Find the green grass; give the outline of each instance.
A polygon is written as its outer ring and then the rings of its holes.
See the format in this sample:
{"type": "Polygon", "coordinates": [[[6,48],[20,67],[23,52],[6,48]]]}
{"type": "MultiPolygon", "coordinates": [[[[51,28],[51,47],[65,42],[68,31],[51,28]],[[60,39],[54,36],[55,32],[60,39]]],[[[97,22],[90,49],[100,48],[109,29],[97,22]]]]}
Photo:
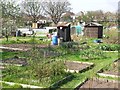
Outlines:
{"type": "MultiPolygon", "coordinates": [[[[74,88],[80,84],[81,83],[83,83],[81,82],[87,78],[97,77],[96,76],[97,71],[98,71],[107,65],[111,63],[115,60],[119,58],[118,57],[117,53],[107,53],[108,56],[112,56],[110,58],[99,60],[90,60],[86,62],[91,62],[95,64],[95,66],[91,69],[88,71],[81,73],[75,74],[76,79],[75,77],[72,81],[65,84],[60,87],[62,88],[74,88]]],[[[84,61],[78,58],[73,59],[75,58],[71,56],[71,57],[68,58],[73,61],[75,60],[78,61],[84,61]]],[[[66,60],[68,60],[67,58],[66,60]]]]}
{"type": "Polygon", "coordinates": [[[120,77],[108,77],[110,76],[107,77],[96,75],[96,77],[103,78],[111,80],[115,80],[120,81],[120,77]]]}
{"type": "MultiPolygon", "coordinates": [[[[33,37],[32,36],[30,37],[16,37],[18,38],[14,37],[9,37],[9,40],[7,42],[6,38],[4,38],[0,39],[0,44],[15,44],[28,43],[28,44],[33,43],[33,37]]],[[[38,44],[49,44],[50,42],[51,41],[46,41],[38,40],[41,38],[46,39],[48,37],[35,37],[34,40],[35,43],[38,44]]]]}
{"type": "Polygon", "coordinates": [[[1,84],[3,89],[1,90],[7,90],[9,88],[24,88],[22,86],[17,84],[13,85],[5,84],[7,83],[2,82],[1,84]]]}
{"type": "Polygon", "coordinates": [[[0,52],[1,56],[1,59],[4,60],[5,59],[15,57],[13,56],[25,57],[25,53],[27,52],[20,52],[18,51],[14,52],[10,52],[4,51],[6,52],[2,51],[4,52],[0,52]]]}
{"type": "MultiPolygon", "coordinates": [[[[2,71],[2,75],[4,76],[2,79],[2,80],[12,82],[20,83],[34,85],[44,87],[48,87],[52,84],[58,81],[59,80],[63,79],[63,78],[69,74],[65,73],[67,74],[62,74],[51,78],[53,79],[49,80],[48,78],[45,78],[41,81],[37,80],[39,79],[34,76],[35,75],[30,74],[31,68],[27,67],[28,66],[20,67],[14,66],[12,67],[8,67],[8,69],[2,71]]],[[[7,58],[10,58],[16,56],[16,55],[19,56],[23,57],[26,52],[2,52],[2,57],[3,55],[2,60],[3,60],[7,58]]]]}
{"type": "Polygon", "coordinates": [[[30,71],[28,67],[21,67],[13,66],[10,68],[9,66],[8,69],[2,71],[3,76],[2,80],[5,81],[19,83],[33,85],[44,87],[48,87],[54,83],[60,80],[69,75],[71,74],[68,73],[59,75],[52,77],[52,79],[47,78],[43,78],[41,81],[35,76],[31,74],[30,73],[31,69],[30,71]]]}
{"type": "MultiPolygon", "coordinates": [[[[67,82],[58,87],[63,88],[71,88],[71,89],[76,87],[77,86],[81,83],[87,78],[97,77],[96,72],[97,74],[97,70],[98,71],[104,67],[110,64],[115,60],[118,59],[118,53],[116,52],[105,52],[105,53],[107,57],[108,58],[94,59],[88,60],[80,58],[79,52],[77,52],[73,54],[67,54],[56,58],[58,59],[67,60],[75,61],[88,62],[93,63],[96,65],[93,68],[85,72],[81,73],[77,73],[73,74],[74,76],[74,78],[70,81],[65,81],[67,82]]],[[[51,85],[53,83],[49,83],[45,82],[44,83],[38,82],[31,82],[32,79],[36,80],[38,79],[31,77],[33,78],[21,78],[21,79],[20,81],[20,77],[24,77],[26,75],[24,74],[26,70],[25,69],[24,71],[25,67],[22,67],[22,71],[17,73],[21,74],[16,77],[16,74],[11,75],[9,74],[4,78],[2,79],[5,80],[16,82],[18,82],[22,83],[22,82],[26,83],[31,84],[42,86],[43,86],[47,87],[51,85]],[[44,84],[45,83],[47,84],[44,84]]],[[[10,57],[12,57],[14,55],[19,55],[23,56],[24,54],[23,52],[23,54],[19,52],[3,52],[3,57],[4,59],[10,57]]],[[[59,79],[54,80],[56,81],[59,79]]],[[[63,78],[62,76],[61,78],[63,78]]]]}

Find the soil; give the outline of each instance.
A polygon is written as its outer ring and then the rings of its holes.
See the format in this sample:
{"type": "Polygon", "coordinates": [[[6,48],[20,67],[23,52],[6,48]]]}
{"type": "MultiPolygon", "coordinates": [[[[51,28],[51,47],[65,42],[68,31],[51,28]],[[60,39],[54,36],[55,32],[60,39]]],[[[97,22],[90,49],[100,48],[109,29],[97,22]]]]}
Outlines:
{"type": "Polygon", "coordinates": [[[82,85],[80,85],[79,89],[76,90],[80,90],[82,88],[118,88],[118,86],[120,83],[120,81],[118,84],[118,81],[114,81],[100,78],[96,78],[88,80],[82,85]]]}
{"type": "Polygon", "coordinates": [[[80,71],[87,68],[91,66],[90,64],[78,63],[79,62],[66,61],[65,64],[67,68],[67,69],[71,70],[75,70],[76,72],[76,70],[80,71]]]}
{"type": "Polygon", "coordinates": [[[120,60],[117,61],[112,64],[112,65],[111,69],[103,72],[104,74],[108,74],[120,76],[119,73],[120,72],[120,68],[117,67],[119,66],[120,67],[119,65],[120,61],[120,60]]]}
{"type": "Polygon", "coordinates": [[[14,58],[10,58],[3,60],[2,59],[2,63],[11,64],[16,64],[23,65],[27,65],[27,60],[24,58],[20,58],[17,56],[12,57],[14,58]]]}

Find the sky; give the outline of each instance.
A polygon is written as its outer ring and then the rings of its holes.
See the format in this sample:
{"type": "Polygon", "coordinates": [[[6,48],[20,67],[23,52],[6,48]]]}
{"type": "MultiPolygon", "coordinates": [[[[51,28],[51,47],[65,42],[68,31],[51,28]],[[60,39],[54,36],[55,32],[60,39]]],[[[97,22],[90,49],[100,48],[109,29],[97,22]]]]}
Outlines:
{"type": "MultiPolygon", "coordinates": [[[[81,11],[89,11],[102,10],[106,12],[108,11],[113,12],[117,12],[118,8],[118,3],[120,0],[68,0],[71,4],[71,6],[69,6],[73,9],[71,11],[75,13],[76,14],[80,12],[81,11]]],[[[24,0],[19,0],[21,1],[17,1],[20,2],[24,0]]],[[[59,0],[61,1],[63,1],[61,0],[59,0]]],[[[63,0],[64,1],[66,0],[63,0]]]]}
{"type": "Polygon", "coordinates": [[[115,12],[118,10],[118,3],[120,0],[68,0],[71,4],[72,12],[77,13],[81,11],[89,11],[102,10],[106,12],[106,11],[115,12]]]}

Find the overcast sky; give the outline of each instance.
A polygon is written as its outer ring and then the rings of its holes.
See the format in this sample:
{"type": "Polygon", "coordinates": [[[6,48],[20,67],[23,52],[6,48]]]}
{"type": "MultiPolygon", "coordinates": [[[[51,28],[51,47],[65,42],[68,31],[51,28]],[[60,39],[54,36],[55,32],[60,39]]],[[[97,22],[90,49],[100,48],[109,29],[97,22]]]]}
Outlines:
{"type": "MultiPolygon", "coordinates": [[[[81,11],[91,11],[100,10],[107,11],[116,12],[118,9],[118,3],[120,0],[68,0],[71,4],[72,11],[75,13],[77,13],[81,11]]],[[[22,0],[18,1],[18,0],[16,1],[19,2],[24,1],[22,0]]],[[[61,1],[63,0],[59,0],[61,1]]]]}
{"type": "Polygon", "coordinates": [[[118,3],[120,0],[67,0],[71,3],[71,7],[74,8],[71,10],[75,13],[78,13],[80,11],[88,11],[93,10],[91,11],[95,10],[99,10],[108,11],[114,12],[118,10],[118,3]]]}

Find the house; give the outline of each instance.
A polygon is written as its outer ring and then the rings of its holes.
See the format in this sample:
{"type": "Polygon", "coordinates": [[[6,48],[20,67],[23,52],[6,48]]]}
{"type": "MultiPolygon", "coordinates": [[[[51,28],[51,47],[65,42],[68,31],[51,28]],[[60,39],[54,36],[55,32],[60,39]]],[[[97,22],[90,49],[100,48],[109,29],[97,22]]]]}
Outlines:
{"type": "Polygon", "coordinates": [[[103,26],[100,24],[95,22],[91,22],[91,23],[86,24],[84,30],[84,36],[92,38],[102,38],[103,36],[103,26]]]}

